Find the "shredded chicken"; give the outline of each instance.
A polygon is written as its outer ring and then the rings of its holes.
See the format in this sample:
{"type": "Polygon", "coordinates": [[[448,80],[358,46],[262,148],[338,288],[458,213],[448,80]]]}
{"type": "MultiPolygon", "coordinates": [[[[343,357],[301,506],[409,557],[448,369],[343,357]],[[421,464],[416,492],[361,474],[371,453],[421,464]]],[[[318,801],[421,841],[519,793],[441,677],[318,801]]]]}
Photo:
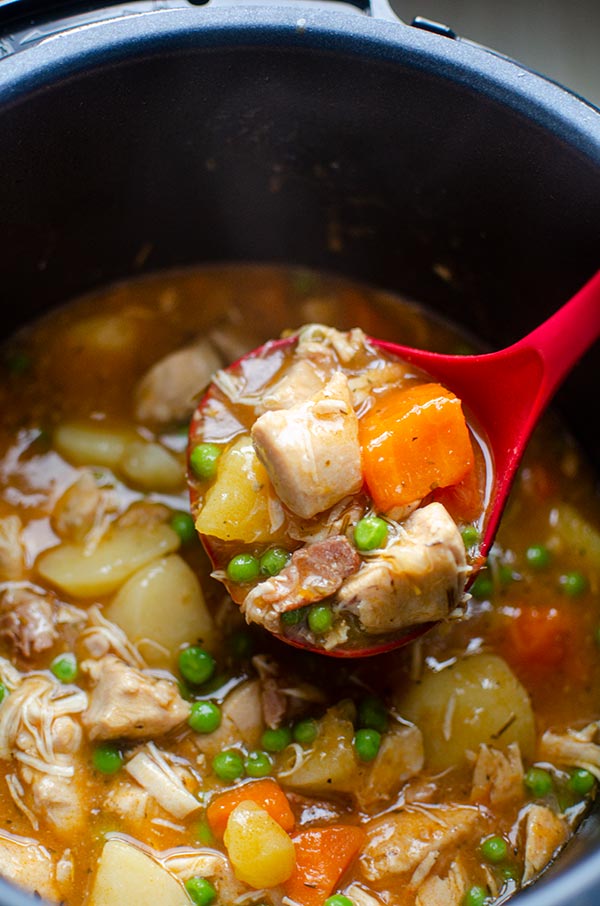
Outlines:
{"type": "Polygon", "coordinates": [[[355,796],[360,807],[364,809],[370,809],[377,804],[390,801],[404,783],[419,773],[424,765],[424,750],[422,733],[415,725],[395,724],[383,736],[379,750],[375,759],[361,769],[357,780],[355,796]]]}
{"type": "Polygon", "coordinates": [[[93,605],[88,609],[88,627],[79,635],[79,642],[85,649],[90,657],[98,660],[110,653],[114,654],[122,661],[131,666],[141,668],[147,666],[136,646],[131,643],[125,633],[115,624],[105,618],[97,606],[93,605]]]}
{"type": "Polygon", "coordinates": [[[194,409],[199,395],[208,384],[214,372],[221,366],[222,362],[209,341],[204,338],[199,338],[193,343],[168,355],[153,365],[139,383],[135,395],[135,417],[138,421],[165,424],[184,420],[190,417],[194,409]]]}
{"type": "Polygon", "coordinates": [[[266,412],[257,419],[252,428],[251,435],[257,454],[263,463],[279,498],[292,512],[304,518],[309,518],[333,506],[345,497],[359,491],[362,485],[362,478],[357,416],[353,408],[346,375],[339,371],[334,373],[323,389],[307,400],[285,409],[266,412]]]}
{"type": "Polygon", "coordinates": [[[265,391],[262,400],[262,409],[269,410],[288,409],[297,404],[306,401],[323,389],[325,381],[324,377],[315,366],[315,364],[307,360],[296,358],[285,372],[282,378],[274,385],[265,391]]]}
{"type": "Polygon", "coordinates": [[[552,764],[584,768],[597,777],[600,781],[600,745],[595,740],[599,739],[600,722],[594,722],[579,730],[570,729],[565,734],[557,734],[549,730],[543,734],[539,747],[539,758],[552,764]]]}
{"type": "Polygon", "coordinates": [[[504,752],[482,744],[478,754],[473,776],[473,784],[470,801],[487,805],[500,806],[519,798],[522,794],[522,789],[524,772],[518,743],[511,743],[504,752]]]}
{"type": "Polygon", "coordinates": [[[82,716],[82,721],[90,740],[103,740],[121,738],[137,739],[150,738],[162,735],[183,723],[189,717],[190,705],[182,699],[174,682],[157,678],[123,662],[112,654],[108,654],[99,661],[88,660],[82,663],[81,668],[90,678],[93,684],[89,706],[82,716]]]}
{"type": "Polygon", "coordinates": [[[568,834],[568,829],[565,821],[545,806],[533,804],[526,809],[525,842],[525,867],[522,882],[526,883],[534,878],[550,861],[565,841],[568,834]]]}
{"type": "Polygon", "coordinates": [[[367,839],[360,857],[360,861],[364,875],[369,881],[379,881],[390,875],[402,874],[415,871],[427,857],[434,853],[440,853],[452,845],[458,845],[476,829],[480,814],[476,808],[465,806],[418,808],[413,806],[372,821],[367,827],[367,839]]]}
{"type": "Polygon", "coordinates": [[[279,619],[281,613],[321,600],[333,594],[341,587],[344,580],[358,569],[360,559],[356,551],[344,536],[335,536],[322,541],[307,545],[294,552],[290,562],[279,574],[256,585],[245,598],[242,607],[248,622],[258,622],[273,631],[280,631],[279,619]]]}
{"type": "Polygon", "coordinates": [[[62,538],[70,541],[81,542],[91,533],[102,534],[108,524],[108,514],[115,512],[117,508],[117,499],[114,490],[99,487],[91,470],[82,468],[76,481],[63,494],[55,504],[51,519],[52,529],[62,538]]]}
{"type": "Polygon", "coordinates": [[[462,600],[467,570],[464,544],[455,523],[441,504],[432,503],[415,511],[400,528],[400,535],[387,548],[365,562],[359,571],[345,581],[338,594],[339,604],[357,615],[363,628],[372,633],[389,632],[417,624],[446,618],[450,612],[462,600]]]}
{"type": "Polygon", "coordinates": [[[141,526],[145,528],[150,528],[155,525],[160,525],[168,522],[172,516],[172,511],[164,504],[144,500],[133,502],[124,513],[116,520],[116,524],[122,527],[141,526]]]}
{"type": "Polygon", "coordinates": [[[344,891],[344,895],[348,897],[355,906],[379,906],[383,901],[376,896],[374,892],[366,890],[363,886],[356,882],[354,882],[347,887],[344,891]]]}
{"type": "Polygon", "coordinates": [[[26,586],[19,584],[8,588],[0,597],[0,636],[14,651],[18,655],[26,659],[52,648],[59,637],[59,630],[69,624],[75,626],[84,624],[86,620],[86,613],[71,605],[61,603],[51,594],[43,595],[26,586]]]}
{"type": "Polygon", "coordinates": [[[189,787],[196,784],[189,769],[167,752],[159,750],[153,743],[147,743],[145,747],[139,751],[125,764],[125,769],[156,801],[164,809],[176,818],[183,818],[201,808],[202,804],[190,790],[189,787]]]}
{"type": "MultiPolygon", "coordinates": [[[[171,872],[176,875],[184,882],[193,877],[209,878],[213,882],[218,894],[218,902],[232,905],[241,897],[248,893],[247,887],[236,879],[231,864],[226,856],[214,850],[191,850],[180,849],[175,852],[162,854],[161,863],[171,872]]],[[[259,892],[253,892],[254,899],[259,892]]]]}
{"type": "Polygon", "coordinates": [[[261,687],[261,700],[264,723],[269,727],[275,728],[281,724],[284,719],[292,720],[305,711],[307,703],[324,703],[326,699],[322,691],[311,684],[294,679],[284,674],[278,662],[268,655],[258,655],[252,658],[252,663],[259,675],[261,687]]]}
{"type": "Polygon", "coordinates": [[[0,518],[0,581],[7,581],[16,580],[22,577],[25,565],[25,550],[21,535],[22,525],[20,518],[14,514],[0,518]]]}
{"type": "Polygon", "coordinates": [[[226,697],[221,708],[221,726],[211,734],[195,734],[194,739],[195,744],[199,751],[211,758],[220,750],[237,744],[241,741],[250,748],[257,747],[260,739],[262,722],[262,708],[261,685],[259,680],[251,680],[242,683],[234,688],[226,697]]]}

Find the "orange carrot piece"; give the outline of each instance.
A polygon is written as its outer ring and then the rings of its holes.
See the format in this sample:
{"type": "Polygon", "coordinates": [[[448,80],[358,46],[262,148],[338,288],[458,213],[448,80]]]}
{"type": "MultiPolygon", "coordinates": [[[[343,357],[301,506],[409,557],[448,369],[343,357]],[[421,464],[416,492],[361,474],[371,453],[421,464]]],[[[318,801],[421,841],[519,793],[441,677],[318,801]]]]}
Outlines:
{"type": "Polygon", "coordinates": [[[460,400],[450,391],[435,382],[387,392],[359,421],[359,433],[365,482],[378,510],[385,513],[396,506],[401,506],[423,498],[437,488],[454,485],[461,481],[473,467],[474,454],[460,400]]]}
{"type": "Polygon", "coordinates": [[[484,458],[479,447],[474,445],[474,465],[460,481],[454,485],[436,490],[432,496],[433,500],[442,503],[456,522],[468,522],[478,519],[483,513],[485,506],[486,467],[484,458]]]}
{"type": "Polygon", "coordinates": [[[321,906],[334,890],[342,876],[358,853],[365,839],[365,833],[360,827],[349,825],[336,825],[323,828],[303,831],[292,837],[296,851],[296,866],[290,878],[284,885],[284,890],[287,897],[305,906],[321,906]]]}
{"type": "Polygon", "coordinates": [[[223,837],[230,814],[242,801],[251,801],[264,808],[273,819],[288,833],[294,829],[295,820],[286,796],[280,786],[274,780],[267,779],[246,783],[220,795],[209,804],[206,812],[206,816],[210,829],[216,837],[223,837]]]}

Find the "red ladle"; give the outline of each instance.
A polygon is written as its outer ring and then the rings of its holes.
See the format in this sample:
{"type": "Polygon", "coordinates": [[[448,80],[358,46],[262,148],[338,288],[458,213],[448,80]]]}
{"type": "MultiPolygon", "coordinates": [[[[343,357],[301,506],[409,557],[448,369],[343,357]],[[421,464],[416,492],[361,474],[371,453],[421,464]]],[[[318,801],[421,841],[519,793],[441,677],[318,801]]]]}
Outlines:
{"type": "MultiPolygon", "coordinates": [[[[387,341],[369,339],[379,348],[419,367],[456,394],[473,414],[484,432],[493,460],[493,483],[482,541],[480,545],[481,562],[490,549],[518,467],[528,441],[541,413],[566,375],[600,335],[600,270],[573,297],[545,322],[515,344],[494,353],[470,356],[447,355],[403,346],[387,341]]],[[[430,623],[408,630],[405,636],[364,649],[317,651],[336,656],[366,656],[403,646],[432,627],[430,623]]],[[[260,356],[265,347],[260,347],[242,358],[260,356]]],[[[200,536],[207,552],[211,557],[210,540],[200,536]]],[[[194,422],[203,406],[206,396],[201,402],[192,421],[191,436],[194,422]]],[[[274,342],[281,347],[296,340],[292,338],[274,342]]],[[[190,484],[192,503],[195,498],[194,487],[190,484]]]]}

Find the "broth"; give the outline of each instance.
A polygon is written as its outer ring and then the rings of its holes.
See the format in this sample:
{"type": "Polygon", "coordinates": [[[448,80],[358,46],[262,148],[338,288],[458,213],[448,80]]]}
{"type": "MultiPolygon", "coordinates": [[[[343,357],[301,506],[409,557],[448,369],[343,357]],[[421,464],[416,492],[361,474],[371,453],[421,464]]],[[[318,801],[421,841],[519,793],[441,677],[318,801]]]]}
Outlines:
{"type": "MultiPolygon", "coordinates": [[[[246,626],[238,608],[213,579],[188,511],[185,469],[188,419],[212,371],[289,327],[316,321],[438,351],[467,351],[471,340],[413,304],[333,277],[275,268],[226,267],[163,275],[118,286],[65,306],[13,337],[5,347],[0,434],[0,804],[0,874],[52,901],[93,906],[140,902],[320,906],[333,896],[332,906],[435,906],[500,902],[544,869],[572,834],[594,795],[600,774],[598,653],[600,550],[600,512],[592,475],[561,425],[549,416],[531,443],[488,563],[475,582],[464,618],[442,623],[411,647],[372,659],[339,662],[289,648],[258,628],[246,626]]],[[[477,532],[465,533],[465,546],[476,548],[477,532]]]]}

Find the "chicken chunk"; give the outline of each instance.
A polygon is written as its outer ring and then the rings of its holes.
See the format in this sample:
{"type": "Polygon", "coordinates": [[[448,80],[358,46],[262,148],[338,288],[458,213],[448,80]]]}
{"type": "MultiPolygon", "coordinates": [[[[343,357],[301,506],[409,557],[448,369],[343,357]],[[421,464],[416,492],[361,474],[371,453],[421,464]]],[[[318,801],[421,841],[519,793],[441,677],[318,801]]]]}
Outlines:
{"type": "Polygon", "coordinates": [[[471,798],[472,802],[493,806],[497,805],[501,806],[521,796],[524,772],[518,743],[511,743],[504,752],[481,744],[474,770],[471,798]]]}
{"type": "Polygon", "coordinates": [[[356,551],[344,536],[336,536],[307,545],[294,552],[289,564],[279,574],[260,583],[251,590],[244,600],[242,608],[248,622],[257,622],[274,632],[280,629],[279,620],[282,613],[319,601],[335,593],[346,579],[359,568],[360,559],[356,551]]]}
{"type": "Polygon", "coordinates": [[[19,589],[11,595],[4,595],[2,599],[0,619],[0,638],[8,643],[14,651],[26,659],[51,648],[59,637],[55,625],[55,610],[49,600],[24,589],[19,589]]]}
{"type": "Polygon", "coordinates": [[[103,489],[99,487],[90,469],[82,469],[78,479],[64,493],[57,502],[52,513],[51,524],[54,531],[61,538],[77,542],[83,541],[94,528],[101,531],[107,514],[115,511],[117,507],[116,496],[112,489],[103,489]]]}
{"type": "Polygon", "coordinates": [[[396,724],[383,736],[380,748],[374,760],[360,769],[360,778],[356,786],[355,796],[360,807],[368,809],[378,803],[389,802],[403,784],[421,771],[424,763],[424,752],[423,737],[419,728],[413,725],[396,724]]]}
{"type": "Polygon", "coordinates": [[[288,409],[309,399],[323,390],[325,379],[311,361],[304,359],[298,359],[292,363],[283,376],[276,384],[266,391],[262,399],[262,407],[266,410],[288,409]]]}
{"type": "Polygon", "coordinates": [[[200,392],[210,381],[213,374],[221,365],[221,360],[208,340],[201,338],[195,342],[170,354],[152,366],[137,386],[135,397],[135,416],[138,421],[163,425],[189,418],[193,412],[200,392]]]}
{"type": "Polygon", "coordinates": [[[358,420],[352,404],[347,377],[341,372],[335,372],[324,388],[308,400],[285,409],[263,413],[252,426],[252,438],[257,454],[262,461],[280,499],[294,513],[304,518],[310,518],[334,505],[347,496],[359,491],[362,484],[360,449],[358,438],[358,420]]]}
{"type": "Polygon", "coordinates": [[[60,837],[64,837],[67,841],[73,839],[74,834],[82,833],[86,829],[90,814],[86,806],[87,794],[83,766],[79,760],[73,777],[56,776],[26,767],[21,770],[22,782],[29,788],[31,808],[35,815],[43,818],[45,822],[51,824],[60,837]]]}
{"type": "Polygon", "coordinates": [[[338,600],[341,605],[357,615],[363,628],[368,632],[377,633],[393,631],[416,624],[442,619],[460,602],[464,591],[467,568],[464,544],[455,523],[441,504],[432,503],[417,510],[403,523],[400,537],[378,555],[367,561],[355,575],[346,580],[338,593],[338,600]]]}
{"type": "Polygon", "coordinates": [[[553,764],[584,768],[592,773],[600,780],[600,746],[597,741],[599,730],[597,721],[588,725],[580,730],[569,730],[564,734],[558,734],[548,730],[543,734],[539,748],[539,759],[553,764]]]}
{"type": "Polygon", "coordinates": [[[40,898],[46,901],[58,902],[62,899],[55,879],[55,869],[54,862],[47,849],[33,839],[10,835],[0,832],[0,876],[40,898]]]}
{"type": "Polygon", "coordinates": [[[408,808],[375,820],[367,828],[367,840],[360,858],[364,876],[371,881],[378,881],[392,875],[414,872],[421,863],[435,853],[440,853],[447,848],[461,843],[475,830],[480,819],[478,809],[466,806],[451,806],[412,810],[408,808]]]}
{"type": "Polygon", "coordinates": [[[220,727],[211,734],[197,734],[194,738],[197,748],[203,753],[212,758],[217,752],[230,746],[238,744],[241,739],[248,748],[255,748],[259,742],[262,724],[262,708],[261,685],[259,680],[251,680],[238,685],[226,696],[221,709],[222,718],[220,727]]]}
{"type": "Polygon", "coordinates": [[[467,888],[468,878],[464,869],[460,862],[456,861],[452,863],[446,877],[430,876],[420,886],[416,896],[415,906],[461,906],[467,888]]]}
{"type": "Polygon", "coordinates": [[[81,666],[83,671],[88,674],[94,685],[90,695],[89,706],[82,716],[82,721],[90,740],[103,740],[120,738],[141,739],[159,736],[182,724],[189,717],[190,707],[181,697],[174,683],[153,676],[126,664],[110,653],[98,661],[85,661],[81,666]]]}
{"type": "Polygon", "coordinates": [[[548,807],[534,804],[527,809],[526,818],[525,867],[522,881],[526,883],[531,880],[548,864],[559,848],[565,842],[568,832],[565,821],[553,813],[548,807]]]}
{"type": "Polygon", "coordinates": [[[22,525],[20,518],[15,515],[11,515],[0,518],[0,581],[16,580],[22,578],[25,562],[25,550],[21,535],[22,525]]]}

